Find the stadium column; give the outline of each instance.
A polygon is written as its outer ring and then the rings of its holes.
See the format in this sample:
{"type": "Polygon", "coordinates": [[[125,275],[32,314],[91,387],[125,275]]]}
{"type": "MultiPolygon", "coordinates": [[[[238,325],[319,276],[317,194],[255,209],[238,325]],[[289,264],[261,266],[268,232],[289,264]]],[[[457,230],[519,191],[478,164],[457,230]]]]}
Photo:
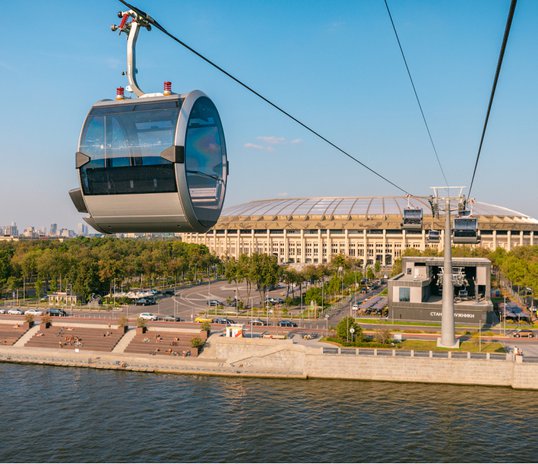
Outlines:
{"type": "Polygon", "coordinates": [[[300,240],[301,254],[301,262],[304,263],[306,262],[306,254],[305,239],[304,228],[301,228],[300,240]]]}
{"type": "Polygon", "coordinates": [[[382,257],[382,263],[383,267],[386,266],[386,251],[387,245],[386,228],[383,228],[383,240],[382,244],[383,248],[382,257]]]}
{"type": "Polygon", "coordinates": [[[284,228],[283,233],[284,253],[284,262],[287,263],[289,262],[289,240],[287,234],[287,230],[288,229],[284,228]]]}
{"type": "Polygon", "coordinates": [[[318,228],[318,263],[320,263],[320,265],[323,261],[323,248],[322,229],[320,228],[318,228]]]}
{"type": "Polygon", "coordinates": [[[237,229],[236,232],[236,258],[238,259],[241,253],[241,238],[240,229],[237,229]]]}

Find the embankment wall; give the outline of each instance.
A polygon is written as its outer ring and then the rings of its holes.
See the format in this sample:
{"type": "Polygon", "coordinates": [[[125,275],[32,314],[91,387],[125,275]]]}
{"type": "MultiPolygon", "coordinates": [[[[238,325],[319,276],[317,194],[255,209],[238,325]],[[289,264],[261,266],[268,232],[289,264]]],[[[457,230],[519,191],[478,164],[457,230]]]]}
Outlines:
{"type": "Polygon", "coordinates": [[[338,379],[474,385],[511,387],[518,389],[538,390],[538,363],[525,363],[518,359],[483,359],[394,356],[377,356],[323,353],[321,348],[295,344],[290,340],[234,339],[212,336],[209,341],[208,357],[203,355],[199,358],[175,358],[162,356],[136,355],[123,353],[77,352],[73,350],[35,349],[23,347],[0,346],[0,362],[12,362],[138,371],[206,375],[338,379]]]}

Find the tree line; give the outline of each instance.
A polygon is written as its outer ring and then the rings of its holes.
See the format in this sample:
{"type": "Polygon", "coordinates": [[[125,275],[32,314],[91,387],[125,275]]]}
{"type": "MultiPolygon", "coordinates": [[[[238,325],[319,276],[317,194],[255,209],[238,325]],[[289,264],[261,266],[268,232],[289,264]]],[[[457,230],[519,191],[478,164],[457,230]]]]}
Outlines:
{"type": "Polygon", "coordinates": [[[112,288],[124,288],[152,286],[159,284],[169,284],[175,281],[196,280],[214,266],[221,262],[203,245],[189,244],[176,240],[146,240],[106,237],[104,238],[79,238],[63,241],[0,242],[0,290],[4,294],[23,289],[33,289],[36,296],[42,295],[49,291],[69,291],[85,300],[89,299],[93,293],[103,295],[110,292],[112,288]]]}

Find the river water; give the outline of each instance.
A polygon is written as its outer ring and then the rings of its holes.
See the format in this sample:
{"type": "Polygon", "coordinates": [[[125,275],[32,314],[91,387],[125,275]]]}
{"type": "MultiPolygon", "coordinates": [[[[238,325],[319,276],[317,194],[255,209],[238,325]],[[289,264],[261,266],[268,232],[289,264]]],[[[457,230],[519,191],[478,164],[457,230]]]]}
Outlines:
{"type": "Polygon", "coordinates": [[[0,398],[0,461],[57,461],[61,462],[116,461],[150,462],[157,461],[317,462],[414,461],[538,461],[538,400],[535,392],[496,388],[349,381],[299,380],[273,380],[143,374],[124,372],[22,365],[0,364],[1,393],[0,398]]]}

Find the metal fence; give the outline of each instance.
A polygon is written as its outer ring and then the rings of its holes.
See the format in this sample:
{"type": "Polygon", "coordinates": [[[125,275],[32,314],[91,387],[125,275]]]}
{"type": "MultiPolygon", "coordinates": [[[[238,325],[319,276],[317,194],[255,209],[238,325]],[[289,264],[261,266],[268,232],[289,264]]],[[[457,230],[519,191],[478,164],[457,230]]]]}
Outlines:
{"type": "MultiPolygon", "coordinates": [[[[514,357],[512,353],[493,353],[471,352],[447,351],[430,351],[408,350],[387,349],[367,348],[352,348],[322,347],[322,353],[328,355],[355,356],[411,357],[424,358],[455,359],[477,359],[503,361],[513,361],[514,357]]],[[[538,362],[538,357],[523,357],[524,362],[538,362]]]]}

